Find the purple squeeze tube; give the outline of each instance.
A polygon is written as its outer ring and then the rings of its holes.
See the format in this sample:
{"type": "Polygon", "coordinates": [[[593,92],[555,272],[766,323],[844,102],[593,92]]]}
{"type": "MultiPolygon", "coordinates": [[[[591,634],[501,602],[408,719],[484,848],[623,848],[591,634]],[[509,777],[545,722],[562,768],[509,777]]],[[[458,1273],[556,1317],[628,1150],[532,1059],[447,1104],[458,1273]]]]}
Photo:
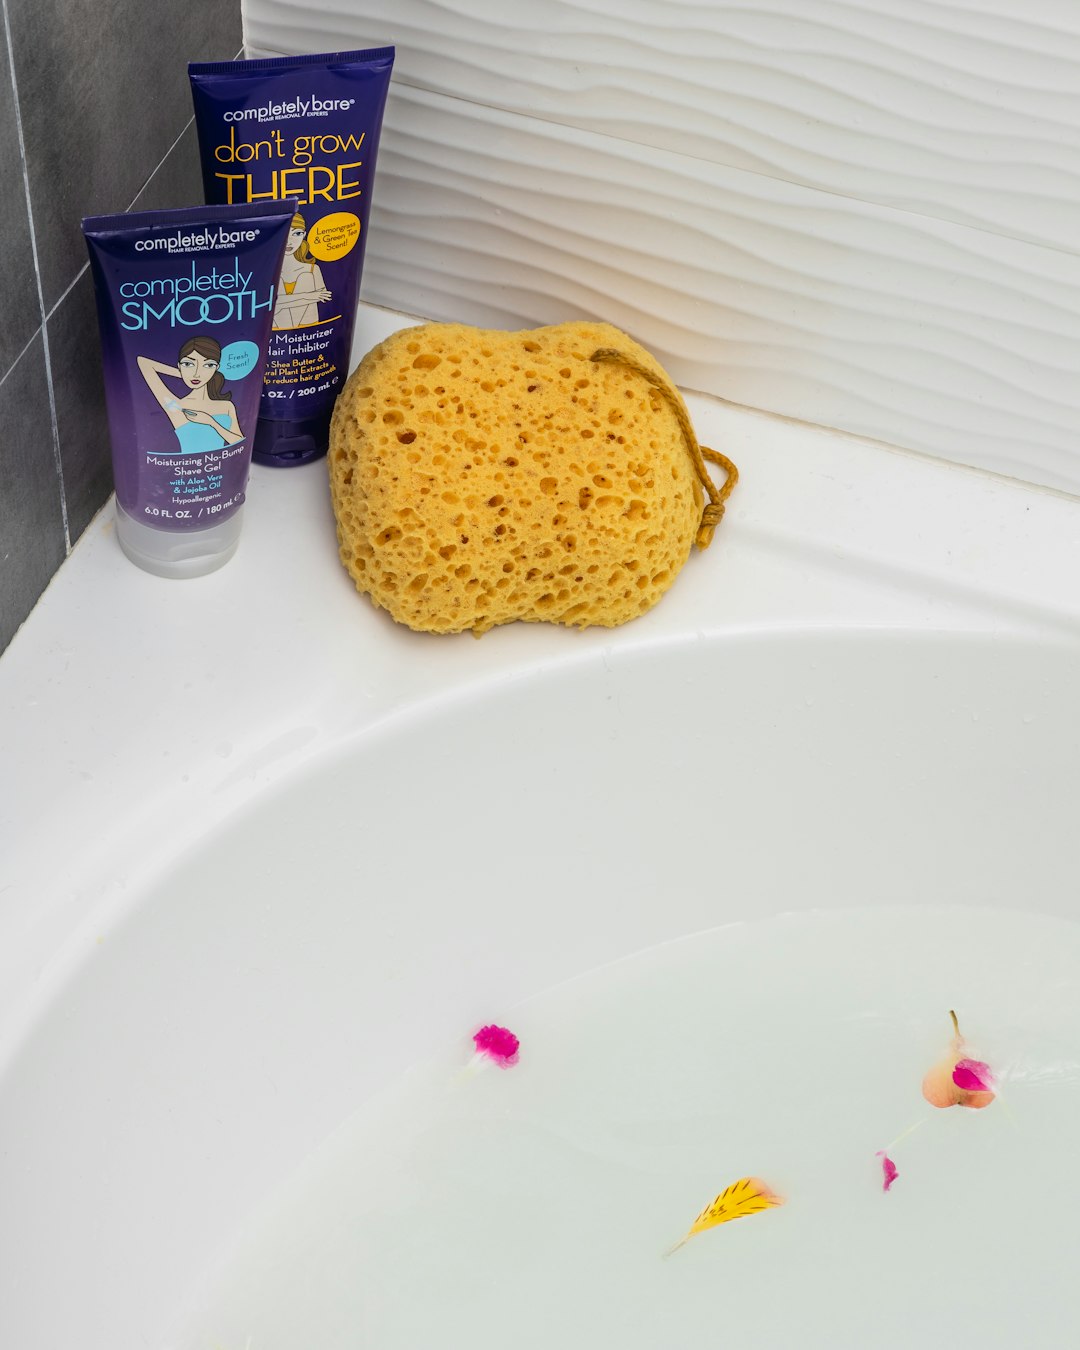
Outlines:
{"type": "Polygon", "coordinates": [[[348,373],[380,131],[394,57],[394,47],[373,50],[189,65],[206,198],[211,203],[243,203],[286,197],[298,199],[280,277],[260,416],[253,445],[255,462],[284,467],[308,462],[326,454],[332,408],[348,373]]]}
{"type": "Polygon", "coordinates": [[[85,218],[82,222],[96,293],[116,493],[116,532],[122,550],[139,567],[165,577],[192,577],[212,571],[228,561],[237,548],[278,278],[296,203],[279,201],[232,207],[202,207],[85,218]]]}

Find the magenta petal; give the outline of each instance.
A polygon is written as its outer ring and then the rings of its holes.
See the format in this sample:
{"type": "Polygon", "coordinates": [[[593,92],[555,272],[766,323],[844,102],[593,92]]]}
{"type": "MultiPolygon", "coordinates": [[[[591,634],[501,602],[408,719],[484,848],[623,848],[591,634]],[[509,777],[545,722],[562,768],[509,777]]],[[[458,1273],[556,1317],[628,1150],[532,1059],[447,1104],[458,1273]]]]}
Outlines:
{"type": "Polygon", "coordinates": [[[986,1063],[963,1058],[955,1065],[952,1076],[954,1084],[965,1091],[982,1092],[992,1092],[994,1088],[994,1077],[990,1068],[986,1063]]]}
{"type": "Polygon", "coordinates": [[[474,1034],[473,1038],[477,1051],[488,1056],[502,1067],[510,1067],[518,1062],[520,1040],[508,1029],[494,1025],[486,1025],[474,1034]]]}
{"type": "Polygon", "coordinates": [[[875,1155],[882,1159],[883,1181],[883,1190],[887,1193],[899,1175],[898,1170],[892,1160],[888,1157],[886,1153],[880,1151],[875,1155]]]}

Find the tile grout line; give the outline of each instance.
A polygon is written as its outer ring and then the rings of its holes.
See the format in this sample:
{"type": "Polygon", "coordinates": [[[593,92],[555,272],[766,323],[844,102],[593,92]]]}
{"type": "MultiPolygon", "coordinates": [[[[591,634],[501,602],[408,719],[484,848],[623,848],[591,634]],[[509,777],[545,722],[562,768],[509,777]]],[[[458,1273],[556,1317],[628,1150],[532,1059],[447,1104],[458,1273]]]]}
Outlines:
{"type": "MultiPolygon", "coordinates": [[[[167,160],[194,122],[194,112],[188,119],[180,131],[159,161],[149,173],[125,209],[130,212],[135,203],[148,186],[154,177],[162,168],[167,160]]],[[[242,47],[234,59],[238,59],[243,53],[242,47]]],[[[89,265],[85,264],[83,270],[89,265]]]]}
{"type": "Polygon", "coordinates": [[[194,122],[194,115],[191,115],[179,133],[159,161],[149,173],[129,203],[125,210],[130,211],[139,197],[149,185],[154,177],[164,165],[169,156],[194,122]]]}
{"type": "Polygon", "coordinates": [[[60,306],[73,290],[89,267],[89,262],[85,262],[80,268],[74,279],[65,289],[45,315],[45,321],[46,323],[53,317],[60,306]]]}
{"type": "MultiPolygon", "coordinates": [[[[130,212],[138,198],[145,190],[194,121],[192,116],[172,143],[161,159],[150,172],[124,210],[130,212]]],[[[89,262],[84,262],[73,279],[44,316],[47,323],[55,314],[61,305],[74,289],[89,268],[89,262]]]]}
{"type": "Polygon", "coordinates": [[[52,375],[41,273],[34,222],[23,124],[19,96],[9,12],[7,0],[0,0],[2,4],[3,21],[14,104],[16,130],[20,153],[23,184],[30,230],[30,244],[41,317],[40,333],[42,338],[46,381],[51,417],[54,458],[57,475],[66,555],[71,551],[70,530],[61,456],[55,394],[52,375]]]}
{"type": "MultiPolygon", "coordinates": [[[[194,115],[187,121],[179,134],[174,140],[159,161],[150,172],[127,205],[125,211],[130,212],[135,203],[148,186],[157,173],[161,170],[169,156],[177,146],[194,121],[194,115]]],[[[46,322],[51,319],[61,305],[78,283],[89,268],[89,261],[82,265],[72,281],[54,303],[45,316],[46,322]]]]}
{"type": "MultiPolygon", "coordinates": [[[[26,154],[7,1],[1,0],[3,17],[24,186],[31,240],[31,248],[40,313],[43,321],[0,379],[0,388],[38,336],[42,338],[44,362],[52,425],[54,459],[57,475],[66,555],[71,552],[72,545],[59,439],[59,432],[47,328],[49,322],[89,269],[89,262],[84,263],[71,282],[46,312],[33,221],[33,214],[26,154]]],[[[159,171],[194,122],[193,114],[138,189],[126,208],[128,212],[159,171]]],[[[240,59],[245,51],[242,46],[233,59],[240,59]]]]}
{"type": "MultiPolygon", "coordinates": [[[[30,235],[31,250],[41,323],[0,378],[1,388],[37,338],[41,336],[52,433],[54,465],[56,469],[65,547],[65,554],[70,554],[72,547],[60,444],[55,392],[48,335],[48,323],[74,289],[89,268],[89,262],[84,263],[75,276],[50,308],[46,311],[34,223],[26,150],[14,57],[14,51],[7,0],[0,0],[15,114],[15,120],[30,235]]],[[[138,189],[125,210],[130,211],[135,202],[164,164],[194,122],[193,114],[138,189]]],[[[233,59],[242,59],[245,50],[242,45],[233,59]]]]}
{"type": "Polygon", "coordinates": [[[42,326],[39,324],[39,328],[35,330],[28,341],[11,362],[8,369],[0,378],[0,389],[14,371],[19,362],[40,335],[42,326]]]}
{"type": "MultiPolygon", "coordinates": [[[[138,198],[146,189],[154,177],[163,167],[165,163],[194,122],[194,115],[191,115],[159,161],[150,172],[124,210],[130,212],[138,198]]],[[[89,261],[82,265],[74,278],[45,315],[45,322],[51,319],[61,305],[78,283],[89,268],[89,261]]],[[[238,59],[243,53],[242,47],[234,59],[238,59]]]]}

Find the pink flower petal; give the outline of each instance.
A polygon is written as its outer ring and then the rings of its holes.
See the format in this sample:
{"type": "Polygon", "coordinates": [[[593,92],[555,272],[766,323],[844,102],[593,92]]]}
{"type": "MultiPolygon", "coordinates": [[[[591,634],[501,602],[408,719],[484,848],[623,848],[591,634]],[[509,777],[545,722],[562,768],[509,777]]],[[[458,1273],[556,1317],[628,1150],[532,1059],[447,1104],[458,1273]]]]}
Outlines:
{"type": "Polygon", "coordinates": [[[506,1068],[516,1064],[519,1058],[519,1039],[508,1029],[494,1025],[486,1025],[473,1035],[473,1039],[478,1053],[484,1054],[501,1067],[506,1068]]]}
{"type": "Polygon", "coordinates": [[[887,1193],[899,1175],[898,1170],[893,1162],[884,1151],[879,1151],[874,1155],[882,1159],[883,1181],[883,1191],[887,1193]]]}
{"type": "Polygon", "coordinates": [[[954,1067],[952,1077],[955,1085],[965,1091],[982,1092],[994,1092],[994,1075],[986,1063],[969,1059],[960,1059],[954,1067]]]}

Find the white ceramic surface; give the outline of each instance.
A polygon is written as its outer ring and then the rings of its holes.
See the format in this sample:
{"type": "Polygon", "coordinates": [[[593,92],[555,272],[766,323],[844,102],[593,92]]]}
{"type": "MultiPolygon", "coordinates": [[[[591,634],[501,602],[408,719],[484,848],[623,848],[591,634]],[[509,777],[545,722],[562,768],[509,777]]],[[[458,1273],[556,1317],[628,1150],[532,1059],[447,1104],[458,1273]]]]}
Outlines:
{"type": "Polygon", "coordinates": [[[813,0],[805,6],[684,4],[656,0],[474,4],[383,0],[360,11],[343,0],[246,0],[245,29],[249,52],[298,52],[393,41],[400,52],[381,155],[364,294],[375,302],[443,319],[512,327],[588,314],[619,322],[665,359],[681,383],[737,402],[1079,493],[1077,368],[1080,363],[1080,273],[1076,245],[1080,208],[1080,21],[1074,7],[1055,1],[890,5],[883,0],[813,0]]]}
{"type": "MultiPolygon", "coordinates": [[[[221,573],[180,585],[139,573],[118,552],[108,510],[88,532],[0,663],[3,850],[0,874],[0,1344],[26,1350],[168,1349],[168,1330],[195,1287],[212,1273],[247,1217],[338,1124],[407,1063],[530,993],[624,953],[731,919],[826,907],[945,901],[1077,917],[1075,805],[1079,793],[1080,541],[1075,501],[693,398],[690,405],[703,440],[725,447],[744,475],[712,550],[696,556],[655,611],[617,632],[518,627],[442,641],[400,630],[356,595],[337,561],[322,466],[255,473],[241,552],[221,573]]],[[[402,322],[370,309],[360,317],[360,350],[402,322]]]]}

